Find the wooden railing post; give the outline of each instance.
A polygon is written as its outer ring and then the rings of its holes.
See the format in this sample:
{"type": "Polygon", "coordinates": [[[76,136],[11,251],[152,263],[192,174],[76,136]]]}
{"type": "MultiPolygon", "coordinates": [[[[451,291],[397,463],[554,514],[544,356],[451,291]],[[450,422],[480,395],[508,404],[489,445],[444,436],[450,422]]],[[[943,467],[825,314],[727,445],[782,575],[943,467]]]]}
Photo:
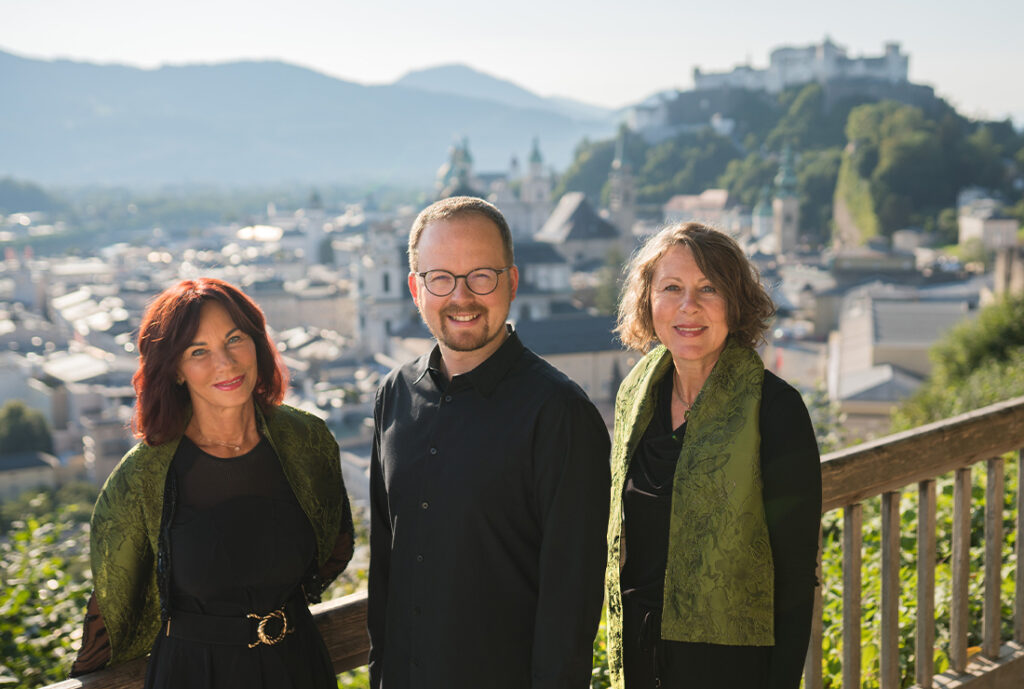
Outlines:
{"type": "Polygon", "coordinates": [[[885,492],[882,496],[881,529],[881,632],[880,689],[899,689],[899,634],[898,619],[900,594],[899,583],[900,553],[899,549],[900,537],[900,492],[885,492]]]}
{"type": "Polygon", "coordinates": [[[921,481],[918,486],[917,574],[917,602],[915,664],[915,678],[917,685],[923,689],[931,689],[933,684],[934,662],[935,616],[936,515],[936,480],[921,481]]]}
{"type": "Polygon", "coordinates": [[[960,675],[965,672],[967,661],[968,622],[968,591],[971,505],[971,467],[956,469],[954,482],[952,549],[953,571],[950,634],[950,650],[949,655],[950,667],[960,675]]]}
{"type": "Polygon", "coordinates": [[[861,502],[844,507],[843,542],[843,629],[842,634],[843,644],[842,687],[861,687],[861,621],[862,533],[863,508],[861,502]]]}
{"type": "Polygon", "coordinates": [[[1003,534],[1002,524],[1004,500],[1004,464],[1000,457],[988,459],[987,468],[985,514],[984,596],[983,617],[982,627],[983,631],[982,652],[988,658],[995,659],[999,656],[1001,644],[1001,581],[1003,534]]]}
{"type": "Polygon", "coordinates": [[[1016,642],[1024,644],[1024,575],[1022,575],[1022,557],[1024,557],[1024,449],[1019,449],[1017,459],[1017,480],[1015,550],[1016,560],[1014,622],[1014,632],[1013,637],[1016,642]]]}

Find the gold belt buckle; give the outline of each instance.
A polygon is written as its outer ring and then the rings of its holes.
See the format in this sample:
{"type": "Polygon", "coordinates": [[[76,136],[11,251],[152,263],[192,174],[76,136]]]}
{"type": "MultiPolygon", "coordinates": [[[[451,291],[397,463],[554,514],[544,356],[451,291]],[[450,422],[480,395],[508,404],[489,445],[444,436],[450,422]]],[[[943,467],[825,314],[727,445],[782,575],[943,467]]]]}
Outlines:
{"type": "Polygon", "coordinates": [[[258,641],[248,644],[248,648],[254,648],[261,644],[272,646],[283,640],[286,635],[295,631],[288,626],[288,621],[283,608],[273,611],[263,616],[252,613],[248,614],[246,618],[259,620],[257,631],[258,641]],[[272,620],[279,620],[281,625],[280,631],[275,634],[267,634],[267,624],[272,620]]]}

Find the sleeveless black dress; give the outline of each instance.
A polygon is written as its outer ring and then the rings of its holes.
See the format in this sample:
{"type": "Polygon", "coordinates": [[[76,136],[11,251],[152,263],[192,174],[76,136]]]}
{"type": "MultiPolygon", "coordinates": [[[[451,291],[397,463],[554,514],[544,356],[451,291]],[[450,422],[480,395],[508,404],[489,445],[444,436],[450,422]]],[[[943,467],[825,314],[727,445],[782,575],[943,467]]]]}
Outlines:
{"type": "MultiPolygon", "coordinates": [[[[301,596],[300,583],[314,561],[316,550],[313,529],[287,482],[278,459],[266,438],[244,456],[227,459],[212,457],[184,436],[170,467],[177,482],[177,500],[169,534],[170,568],[169,609],[186,613],[244,618],[249,613],[265,614],[283,606],[291,597],[301,596]]],[[[335,689],[337,685],[328,652],[304,603],[295,619],[288,622],[296,630],[274,646],[261,644],[251,649],[244,643],[208,643],[168,636],[163,628],[153,645],[145,683],[146,689],[290,689],[335,689]]]]}

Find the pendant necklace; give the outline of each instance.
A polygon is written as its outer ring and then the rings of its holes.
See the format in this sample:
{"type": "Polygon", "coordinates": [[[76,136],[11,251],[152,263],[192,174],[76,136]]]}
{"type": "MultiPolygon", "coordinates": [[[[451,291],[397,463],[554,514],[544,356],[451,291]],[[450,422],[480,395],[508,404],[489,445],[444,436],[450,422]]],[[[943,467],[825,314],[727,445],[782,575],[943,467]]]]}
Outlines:
{"type": "Polygon", "coordinates": [[[688,420],[691,409],[694,402],[687,402],[682,396],[677,389],[676,385],[674,383],[672,387],[673,394],[679,402],[683,405],[684,411],[684,420],[688,420]]]}

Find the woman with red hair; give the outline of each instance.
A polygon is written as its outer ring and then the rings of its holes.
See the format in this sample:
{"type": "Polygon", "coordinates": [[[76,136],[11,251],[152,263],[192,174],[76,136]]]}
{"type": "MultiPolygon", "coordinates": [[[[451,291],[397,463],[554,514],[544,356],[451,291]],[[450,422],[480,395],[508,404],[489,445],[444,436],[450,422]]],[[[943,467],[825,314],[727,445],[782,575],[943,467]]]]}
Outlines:
{"type": "Polygon", "coordinates": [[[263,315],[254,302],[232,285],[212,278],[181,281],[160,294],[148,307],[139,330],[139,368],[132,381],[137,397],[133,429],[142,441],[129,451],[105,483],[92,516],[91,549],[94,591],[88,606],[83,644],[71,673],[78,675],[150,653],[145,687],[336,687],[336,680],[328,654],[307,607],[344,568],[353,553],[352,518],[341,475],[337,443],[321,419],[283,404],[288,373],[268,336],[263,315]]]}

